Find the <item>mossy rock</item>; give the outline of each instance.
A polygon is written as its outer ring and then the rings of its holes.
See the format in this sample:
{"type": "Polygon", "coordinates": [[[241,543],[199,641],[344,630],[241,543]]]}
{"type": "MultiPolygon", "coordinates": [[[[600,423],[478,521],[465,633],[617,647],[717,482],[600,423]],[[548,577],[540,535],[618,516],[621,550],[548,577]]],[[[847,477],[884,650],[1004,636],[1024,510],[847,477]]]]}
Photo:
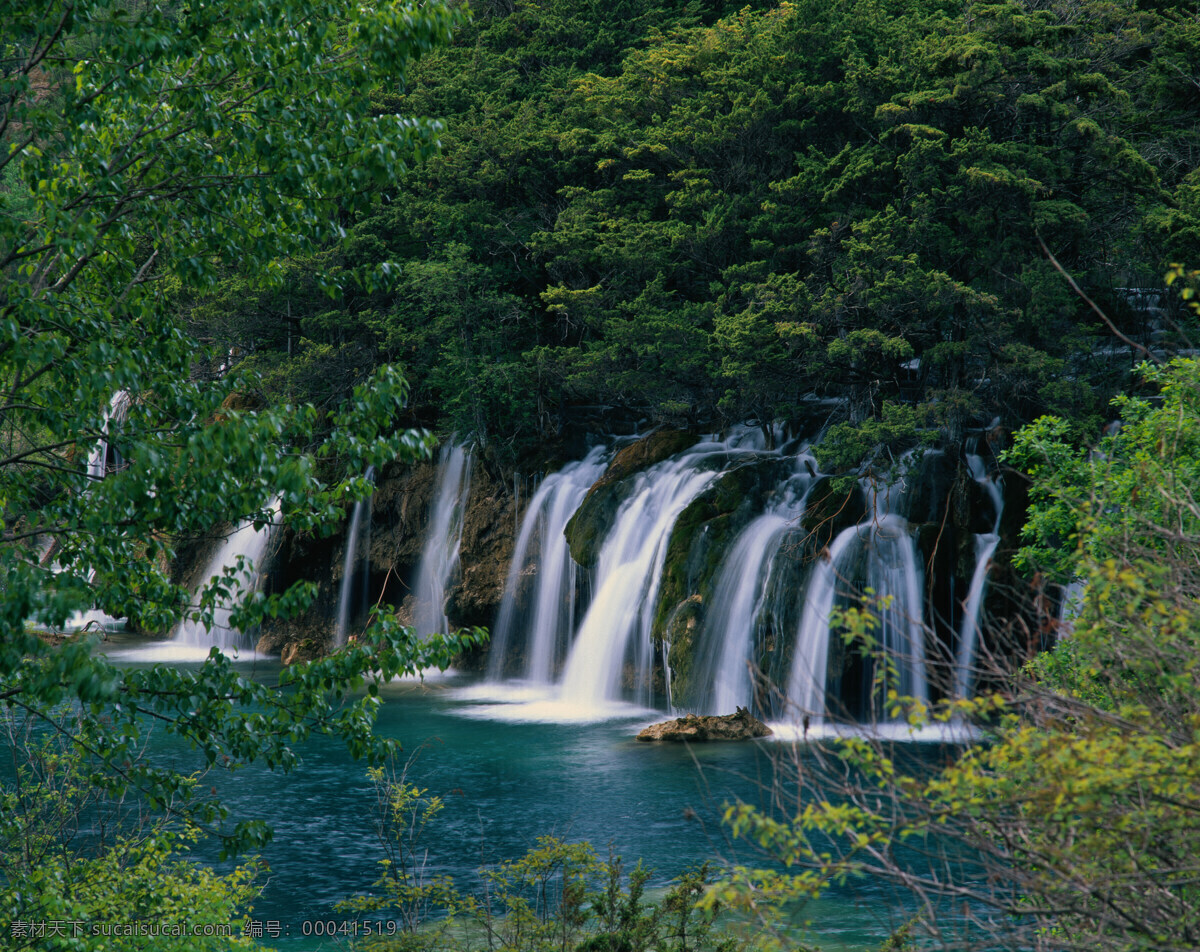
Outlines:
{"type": "Polygon", "coordinates": [[[703,599],[698,595],[691,595],[678,604],[665,620],[663,636],[670,645],[668,660],[672,670],[672,700],[676,707],[685,706],[694,702],[691,693],[692,685],[691,680],[695,641],[701,632],[704,607],[703,599]]]}
{"type": "Polygon", "coordinates": [[[630,477],[689,448],[699,440],[698,436],[678,430],[659,430],[622,449],[616,454],[603,475],[589,490],[583,502],[567,524],[565,534],[572,557],[578,564],[586,568],[593,568],[598,560],[601,546],[611,527],[621,503],[627,496],[629,489],[627,481],[630,477]]]}
{"type": "Polygon", "coordinates": [[[692,593],[708,594],[715,574],[729,546],[741,530],[760,512],[764,496],[782,478],[778,458],[768,458],[740,466],[724,474],[683,510],[673,527],[666,554],[653,630],[656,637],[661,637],[666,619],[680,602],[692,593]]]}
{"type": "MultiPolygon", "coordinates": [[[[734,714],[702,716],[694,714],[649,726],[637,734],[637,740],[647,742],[661,741],[686,742],[732,740],[747,740],[771,735],[773,731],[743,708],[739,707],[734,714]]],[[[627,948],[632,950],[632,946],[606,947],[614,952],[627,948]]]]}
{"type": "Polygon", "coordinates": [[[623,448],[616,453],[605,472],[593,487],[593,491],[610,484],[622,481],[632,475],[688,449],[699,441],[699,436],[684,430],[658,430],[623,448]]]}
{"type": "Polygon", "coordinates": [[[588,569],[594,568],[598,560],[601,546],[613,524],[618,509],[625,495],[626,487],[620,483],[611,483],[599,488],[593,487],[567,524],[564,532],[572,557],[577,564],[588,569]]]}
{"type": "Polygon", "coordinates": [[[724,474],[682,512],[676,521],[668,545],[655,613],[653,636],[657,639],[666,638],[671,644],[672,685],[675,696],[687,698],[690,690],[692,643],[690,637],[682,638],[677,630],[681,616],[686,620],[695,618],[696,606],[711,596],[717,573],[726,554],[738,535],[761,511],[765,497],[782,479],[789,464],[773,456],[749,462],[724,474]]]}

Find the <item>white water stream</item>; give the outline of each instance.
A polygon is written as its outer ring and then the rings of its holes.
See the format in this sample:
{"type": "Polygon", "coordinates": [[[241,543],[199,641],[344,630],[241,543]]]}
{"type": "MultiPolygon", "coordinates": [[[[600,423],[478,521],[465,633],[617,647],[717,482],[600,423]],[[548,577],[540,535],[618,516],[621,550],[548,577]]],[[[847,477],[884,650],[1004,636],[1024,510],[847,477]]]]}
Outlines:
{"type": "Polygon", "coordinates": [[[562,662],[574,619],[576,596],[576,566],[570,555],[564,529],[591,487],[603,474],[606,467],[604,447],[596,447],[581,461],[571,463],[544,479],[529,503],[518,535],[493,636],[488,671],[489,681],[500,681],[508,653],[516,648],[518,636],[525,633],[523,679],[536,684],[549,684],[562,662]],[[530,574],[534,577],[528,595],[528,608],[522,613],[519,601],[521,587],[530,574]]]}
{"type": "MultiPolygon", "coordinates": [[[[356,588],[360,593],[365,592],[369,561],[371,505],[373,497],[369,496],[355,503],[347,534],[333,644],[337,647],[347,644],[352,616],[355,610],[355,600],[356,588]],[[365,522],[366,530],[363,555],[359,553],[359,539],[365,522]],[[361,562],[367,563],[356,577],[355,566],[361,562]],[[360,582],[360,586],[355,586],[355,580],[360,582]]],[[[373,466],[366,469],[365,478],[374,484],[375,471],[373,466]]]]}
{"type": "Polygon", "coordinates": [[[173,640],[176,645],[188,645],[205,649],[214,645],[223,652],[228,653],[250,650],[253,646],[253,633],[240,631],[231,624],[231,616],[236,605],[254,592],[260,579],[261,571],[279,512],[278,496],[267,508],[272,520],[256,528],[253,520],[247,520],[228,536],[210,560],[203,574],[202,588],[218,577],[228,577],[229,596],[219,601],[212,613],[212,624],[208,626],[186,618],[177,626],[173,640]]]}
{"type": "Polygon", "coordinates": [[[964,607],[960,626],[955,668],[954,698],[968,698],[976,672],[977,644],[987,578],[993,556],[1000,540],[1000,525],[1003,509],[1002,491],[994,479],[989,478],[984,462],[977,454],[968,454],[967,461],[973,477],[988,493],[994,508],[994,526],[992,532],[975,534],[975,566],[964,607]]]}
{"type": "Polygon", "coordinates": [[[438,467],[438,481],[426,540],[413,588],[416,600],[413,622],[418,634],[449,633],[449,623],[445,613],[446,592],[458,562],[466,504],[470,488],[471,455],[463,445],[445,444],[441,450],[438,467]]]}

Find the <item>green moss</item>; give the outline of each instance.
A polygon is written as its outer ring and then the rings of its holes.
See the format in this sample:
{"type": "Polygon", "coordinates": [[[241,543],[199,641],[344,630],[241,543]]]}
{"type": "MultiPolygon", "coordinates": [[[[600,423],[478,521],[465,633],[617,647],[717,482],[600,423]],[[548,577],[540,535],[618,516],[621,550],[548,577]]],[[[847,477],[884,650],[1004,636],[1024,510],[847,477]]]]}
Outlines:
{"type": "Polygon", "coordinates": [[[692,707],[696,700],[691,696],[692,680],[692,664],[694,656],[694,642],[701,632],[704,606],[700,595],[693,595],[680,602],[666,620],[664,626],[664,634],[670,645],[668,660],[672,670],[672,701],[678,707],[692,707]]]}
{"type": "Polygon", "coordinates": [[[699,441],[699,435],[684,431],[674,430],[657,430],[617,452],[605,473],[597,483],[597,488],[619,481],[686,450],[699,441]]]}

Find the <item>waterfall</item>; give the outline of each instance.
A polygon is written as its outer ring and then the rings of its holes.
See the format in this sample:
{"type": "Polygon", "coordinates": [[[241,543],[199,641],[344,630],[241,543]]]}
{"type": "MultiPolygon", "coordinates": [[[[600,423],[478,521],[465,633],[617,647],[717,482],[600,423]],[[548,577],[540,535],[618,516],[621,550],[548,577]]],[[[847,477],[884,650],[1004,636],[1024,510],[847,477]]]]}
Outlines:
{"type": "Polygon", "coordinates": [[[988,572],[991,565],[991,559],[1000,541],[1000,524],[1003,507],[1002,493],[996,481],[989,478],[983,460],[977,454],[968,454],[966,458],[973,478],[988,492],[994,507],[994,523],[992,532],[975,534],[975,566],[961,620],[955,668],[954,698],[966,699],[969,695],[974,669],[979,629],[988,572]]]}
{"type": "Polygon", "coordinates": [[[244,522],[226,539],[208,563],[203,577],[205,585],[216,577],[231,575],[232,581],[230,597],[219,601],[213,612],[212,627],[206,627],[201,623],[186,618],[178,625],[173,639],[176,643],[201,646],[215,645],[223,652],[252,648],[250,634],[231,627],[230,617],[236,604],[254,590],[259,580],[262,566],[279,511],[280,501],[277,496],[268,506],[270,521],[256,529],[253,519],[244,522]]]}
{"type": "Polygon", "coordinates": [[[542,684],[550,683],[567,644],[574,619],[576,570],[565,537],[565,526],[582,502],[589,488],[602,476],[606,466],[604,447],[595,447],[583,460],[571,463],[544,479],[528,504],[515,545],[490,649],[488,678],[494,682],[503,676],[505,660],[519,630],[525,633],[525,661],[523,676],[530,681],[542,684]],[[530,575],[535,576],[528,597],[529,610],[521,612],[519,602],[521,583],[530,575]]]}
{"type": "Polygon", "coordinates": [[[749,666],[756,663],[756,645],[767,615],[775,616],[768,604],[775,564],[783,541],[802,515],[812,479],[801,470],[801,462],[813,463],[807,454],[798,458],[796,472],[783,486],[766,512],[752,521],[739,535],[719,566],[703,629],[697,660],[698,671],[697,684],[704,686],[707,693],[702,709],[708,714],[732,713],[740,706],[751,708],[754,700],[749,666]]]}
{"type": "MultiPolygon", "coordinates": [[[[809,724],[829,731],[831,718],[849,716],[889,726],[891,696],[929,702],[928,646],[954,638],[959,693],[973,656],[989,562],[997,545],[1003,493],[978,456],[968,455],[967,466],[994,508],[993,531],[976,535],[976,566],[957,635],[926,627],[926,587],[917,527],[936,527],[945,507],[936,491],[954,467],[939,454],[905,454],[901,479],[863,479],[833,516],[824,515],[809,492],[822,479],[806,450],[766,451],[761,432],[743,428],[721,441],[713,437],[624,479],[594,528],[605,525],[592,571],[583,574],[570,557],[563,530],[605,468],[600,448],[545,479],[535,488],[517,524],[515,547],[494,631],[486,683],[469,689],[473,700],[501,700],[501,706],[477,705],[472,716],[567,720],[619,714],[625,700],[643,706],[666,704],[710,714],[729,713],[739,707],[757,708],[762,717],[778,717],[781,698],[809,724]],[[874,619],[868,643],[846,643],[830,615],[858,606],[874,619]],[[803,521],[807,507],[818,522],[854,512],[816,558],[803,521]],[[686,509],[686,540],[672,569],[672,604],[660,604],[668,546],[686,509]],[[701,508],[687,508],[738,466],[753,467],[721,484],[701,508]],[[778,693],[764,694],[752,673],[759,668],[778,693]],[[673,672],[666,632],[670,630],[682,667],[673,672]],[[653,641],[660,612],[668,615],[662,641],[653,641]],[[516,691],[496,683],[516,675],[516,691]]],[[[443,452],[437,510],[443,513],[465,490],[448,454],[443,452]]],[[[450,518],[438,516],[428,544],[453,535],[450,518]]],[[[823,491],[821,507],[832,501],[823,491]]]]}
{"type": "Polygon", "coordinates": [[[602,545],[594,585],[595,594],[573,642],[560,683],[561,700],[583,708],[597,708],[621,695],[622,681],[632,682],[638,704],[649,705],[653,646],[651,640],[652,623],[670,534],[681,512],[715,481],[731,453],[749,453],[756,449],[754,436],[740,430],[724,443],[704,442],[635,476],[631,495],[619,507],[614,524],[602,545]]]}
{"type": "Polygon", "coordinates": [[[739,706],[749,707],[752,701],[749,665],[753,660],[754,633],[761,614],[775,555],[790,523],[789,519],[779,513],[767,513],[754,520],[741,534],[720,568],[711,603],[711,614],[706,616],[704,638],[718,650],[710,651],[698,683],[709,685],[709,696],[703,710],[713,713],[732,713],[739,706]]]}
{"type": "MultiPolygon", "coordinates": [[[[335,647],[346,644],[352,615],[355,607],[352,603],[354,588],[355,565],[358,560],[359,537],[364,515],[366,516],[366,536],[364,546],[364,565],[359,574],[362,582],[361,593],[365,594],[369,573],[370,518],[373,495],[356,502],[352,514],[347,535],[334,638],[335,647]]],[[[366,470],[365,479],[373,485],[375,471],[373,465],[366,470]]]]}
{"type": "Polygon", "coordinates": [[[818,722],[824,717],[826,704],[825,698],[829,650],[830,618],[839,581],[848,567],[847,555],[853,552],[859,540],[859,526],[851,526],[841,531],[821,557],[813,571],[805,591],[803,611],[793,650],[793,659],[787,694],[789,700],[806,720],[818,722]]]}
{"type": "MultiPolygon", "coordinates": [[[[119,452],[110,440],[110,427],[119,427],[125,420],[132,401],[131,392],[120,390],[113,394],[105,411],[101,431],[101,438],[89,451],[86,470],[88,479],[98,481],[122,467],[123,461],[119,452]]],[[[74,612],[64,626],[67,631],[77,631],[83,629],[115,630],[125,626],[125,618],[115,618],[94,608],[74,612]]],[[[84,575],[89,586],[95,581],[96,571],[94,567],[75,566],[75,569],[84,575]]],[[[59,547],[52,541],[39,556],[39,563],[50,559],[59,547]]],[[[65,567],[54,562],[50,568],[56,573],[63,571],[65,567]]]]}
{"type": "Polygon", "coordinates": [[[437,486],[427,535],[413,588],[416,600],[413,622],[418,634],[449,633],[449,623],[445,613],[445,593],[457,564],[467,500],[469,494],[471,456],[463,445],[444,444],[439,457],[437,486]]]}
{"type": "Polygon", "coordinates": [[[848,604],[861,603],[876,618],[877,626],[873,632],[883,656],[871,666],[873,677],[868,691],[867,708],[872,711],[894,689],[899,695],[928,702],[922,580],[915,541],[906,519],[895,512],[905,490],[903,481],[884,484],[868,482],[863,487],[869,502],[866,520],[841,531],[820,559],[805,590],[803,609],[794,647],[787,699],[810,723],[820,723],[827,714],[828,666],[832,635],[830,616],[838,599],[848,604]]]}
{"type": "Polygon", "coordinates": [[[1063,588],[1060,596],[1057,620],[1057,636],[1059,640],[1071,637],[1074,632],[1075,621],[1082,610],[1087,584],[1084,579],[1075,578],[1063,588]]]}
{"type": "Polygon", "coordinates": [[[87,473],[89,478],[95,480],[103,479],[107,473],[120,468],[122,460],[119,453],[109,440],[110,426],[119,426],[125,419],[133,397],[128,391],[120,390],[113,395],[107,408],[101,430],[102,437],[93,447],[88,456],[87,473]]]}
{"type": "Polygon", "coordinates": [[[900,696],[928,701],[923,619],[923,592],[915,542],[904,518],[893,514],[888,514],[878,518],[869,537],[870,553],[867,572],[867,585],[874,594],[885,601],[874,610],[879,620],[878,637],[889,663],[889,670],[884,672],[883,697],[894,688],[900,696]]]}

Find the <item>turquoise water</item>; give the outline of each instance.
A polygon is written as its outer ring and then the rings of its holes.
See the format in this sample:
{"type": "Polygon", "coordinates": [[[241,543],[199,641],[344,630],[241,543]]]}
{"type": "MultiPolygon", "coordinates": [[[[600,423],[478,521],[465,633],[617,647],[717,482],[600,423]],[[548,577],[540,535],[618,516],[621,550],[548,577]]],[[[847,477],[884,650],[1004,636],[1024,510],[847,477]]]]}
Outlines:
{"type": "MultiPolygon", "coordinates": [[[[707,860],[761,864],[762,860],[728,839],[719,818],[722,804],[739,798],[760,804],[775,775],[775,756],[792,747],[778,743],[681,746],[639,743],[634,738],[639,728],[665,716],[660,712],[616,707],[605,720],[558,723],[530,718],[560,716],[538,704],[497,703],[464,677],[442,676],[425,681],[387,685],[377,731],[400,740],[411,759],[407,780],[444,799],[445,808],[425,837],[429,874],[449,873],[463,891],[478,887],[480,866],[521,857],[544,834],[589,841],[603,857],[611,846],[631,867],[639,858],[655,871],[650,884],[662,886],[688,866],[707,860]]],[[[255,920],[278,923],[278,937],[267,942],[280,948],[302,950],[344,947],[313,936],[310,923],[379,918],[334,912],[335,902],[371,889],[382,853],[374,825],[375,792],[363,765],[352,761],[334,740],[319,738],[304,746],[302,767],[286,777],[256,767],[205,779],[217,785],[234,819],[264,818],[275,830],[274,840],[261,856],[271,869],[253,913],[255,920]]],[[[827,949],[874,949],[905,917],[880,884],[864,882],[809,905],[801,914],[813,923],[813,938],[827,949]]],[[[261,658],[245,666],[251,676],[274,679],[279,665],[261,658]]],[[[165,745],[157,752],[185,770],[191,753],[165,745]]],[[[154,657],[139,650],[120,660],[154,657]]],[[[201,848],[198,859],[216,861],[201,848]]]]}

